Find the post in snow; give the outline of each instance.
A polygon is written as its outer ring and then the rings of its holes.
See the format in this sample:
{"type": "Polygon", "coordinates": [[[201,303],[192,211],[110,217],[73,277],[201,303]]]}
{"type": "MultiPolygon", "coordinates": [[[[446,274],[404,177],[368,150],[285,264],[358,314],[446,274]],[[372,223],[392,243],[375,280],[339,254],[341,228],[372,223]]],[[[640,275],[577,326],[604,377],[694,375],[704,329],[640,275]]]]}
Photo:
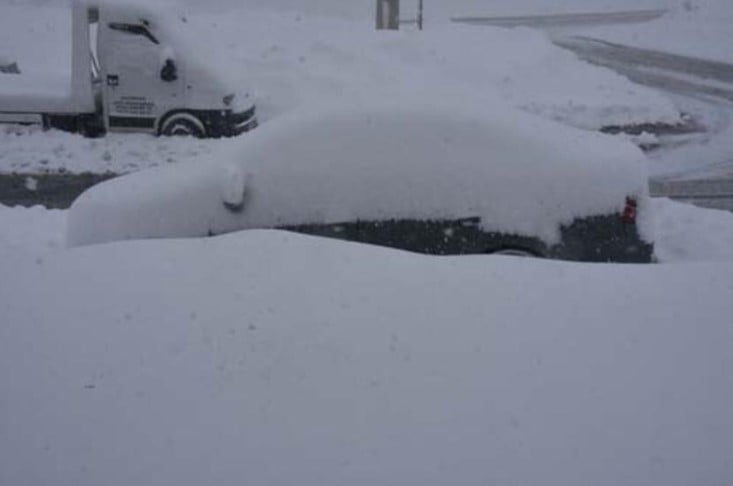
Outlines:
{"type": "Polygon", "coordinates": [[[387,29],[392,30],[399,30],[399,0],[377,0],[376,25],[377,30],[387,29]]]}
{"type": "Polygon", "coordinates": [[[423,30],[423,0],[419,0],[417,21],[418,27],[419,30],[423,30]]]}

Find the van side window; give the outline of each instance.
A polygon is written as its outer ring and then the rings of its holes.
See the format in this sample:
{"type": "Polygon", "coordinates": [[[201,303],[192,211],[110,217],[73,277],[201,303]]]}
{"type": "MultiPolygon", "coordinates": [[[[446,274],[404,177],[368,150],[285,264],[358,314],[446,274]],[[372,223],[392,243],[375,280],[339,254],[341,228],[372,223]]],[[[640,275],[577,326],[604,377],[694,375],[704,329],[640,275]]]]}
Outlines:
{"type": "Polygon", "coordinates": [[[143,36],[150,40],[153,43],[157,45],[159,42],[155,36],[144,25],[140,25],[121,23],[108,23],[110,29],[134,35],[138,35],[143,36]]]}

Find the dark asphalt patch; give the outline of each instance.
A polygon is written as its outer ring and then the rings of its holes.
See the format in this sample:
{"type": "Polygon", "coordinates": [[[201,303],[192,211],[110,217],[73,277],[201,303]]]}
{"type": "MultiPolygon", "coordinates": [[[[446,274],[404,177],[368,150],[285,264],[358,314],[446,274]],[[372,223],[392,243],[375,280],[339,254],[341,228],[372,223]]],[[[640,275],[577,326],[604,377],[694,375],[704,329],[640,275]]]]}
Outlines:
{"type": "Polygon", "coordinates": [[[639,135],[646,133],[659,136],[672,135],[682,135],[698,133],[703,133],[706,131],[705,127],[696,121],[688,115],[682,114],[683,122],[674,124],[666,123],[644,123],[625,125],[615,125],[605,126],[600,129],[601,133],[614,134],[619,134],[621,133],[633,135],[639,135]]]}
{"type": "MultiPolygon", "coordinates": [[[[668,141],[672,140],[681,136],[704,133],[707,131],[706,127],[687,114],[683,113],[681,117],[683,121],[679,123],[672,124],[668,123],[644,123],[625,125],[615,125],[605,126],[600,129],[600,132],[613,135],[622,134],[637,136],[648,134],[663,138],[668,141]]],[[[663,144],[659,139],[655,141],[646,141],[637,142],[637,144],[644,152],[650,152],[661,147],[663,144]]]]}
{"type": "Polygon", "coordinates": [[[77,197],[86,189],[100,182],[116,177],[114,173],[95,174],[91,173],[43,173],[39,174],[19,173],[11,173],[7,174],[0,174],[0,204],[8,206],[21,206],[28,207],[40,205],[50,209],[67,209],[77,197]]]}

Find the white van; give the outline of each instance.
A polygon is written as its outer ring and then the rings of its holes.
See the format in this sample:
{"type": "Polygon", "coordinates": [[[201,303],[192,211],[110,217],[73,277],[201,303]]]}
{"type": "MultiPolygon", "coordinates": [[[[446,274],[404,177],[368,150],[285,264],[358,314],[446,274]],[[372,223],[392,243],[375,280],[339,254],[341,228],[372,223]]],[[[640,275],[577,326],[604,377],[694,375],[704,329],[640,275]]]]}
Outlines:
{"type": "Polygon", "coordinates": [[[0,73],[0,123],[39,124],[47,128],[56,128],[94,136],[111,131],[145,132],[157,135],[190,135],[200,137],[235,136],[257,126],[254,104],[248,93],[238,93],[228,89],[222,80],[178,48],[178,44],[161,17],[142,7],[77,1],[72,5],[72,28],[71,79],[53,88],[46,79],[37,84],[24,75],[21,61],[18,74],[0,73]]]}

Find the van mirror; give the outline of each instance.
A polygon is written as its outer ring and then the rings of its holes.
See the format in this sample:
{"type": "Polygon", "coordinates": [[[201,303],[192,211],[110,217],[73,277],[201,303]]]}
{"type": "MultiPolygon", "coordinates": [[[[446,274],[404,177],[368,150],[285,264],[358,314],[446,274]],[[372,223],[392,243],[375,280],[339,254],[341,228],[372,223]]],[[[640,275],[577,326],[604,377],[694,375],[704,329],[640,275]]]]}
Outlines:
{"type": "Polygon", "coordinates": [[[159,44],[158,39],[151,33],[147,27],[143,25],[120,23],[113,22],[108,24],[109,28],[112,30],[136,36],[141,36],[146,38],[155,45],[159,44]]]}
{"type": "Polygon", "coordinates": [[[178,79],[177,71],[177,67],[175,62],[172,58],[167,58],[164,62],[160,75],[161,79],[166,82],[172,82],[178,79]]]}

